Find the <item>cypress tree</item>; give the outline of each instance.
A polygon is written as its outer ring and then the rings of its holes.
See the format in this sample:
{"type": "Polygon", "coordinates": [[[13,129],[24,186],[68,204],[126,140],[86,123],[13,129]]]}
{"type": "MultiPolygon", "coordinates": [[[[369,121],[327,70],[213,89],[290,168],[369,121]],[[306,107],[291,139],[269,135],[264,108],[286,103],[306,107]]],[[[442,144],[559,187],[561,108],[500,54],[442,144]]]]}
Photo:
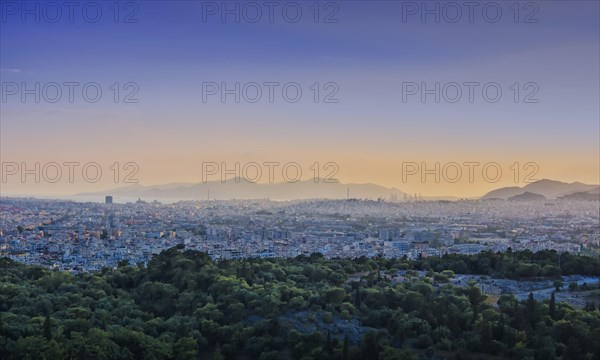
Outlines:
{"type": "Polygon", "coordinates": [[[342,359],[344,360],[348,360],[349,356],[349,340],[347,335],[345,335],[343,345],[343,354],[342,359]]]}
{"type": "Polygon", "coordinates": [[[48,311],[46,314],[46,317],[43,325],[44,329],[44,335],[46,339],[48,341],[52,339],[51,319],[50,316],[49,312],[48,311]]]}
{"type": "Polygon", "coordinates": [[[554,290],[551,294],[551,296],[549,306],[549,313],[550,317],[554,320],[556,320],[556,305],[555,294],[554,290]]]}

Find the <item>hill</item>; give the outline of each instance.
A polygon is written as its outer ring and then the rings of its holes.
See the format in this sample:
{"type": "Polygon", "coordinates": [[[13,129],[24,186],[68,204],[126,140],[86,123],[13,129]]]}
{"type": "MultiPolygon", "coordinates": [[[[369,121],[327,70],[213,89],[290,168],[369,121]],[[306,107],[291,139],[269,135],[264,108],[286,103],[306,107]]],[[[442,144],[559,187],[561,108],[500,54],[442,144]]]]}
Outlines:
{"type": "Polygon", "coordinates": [[[569,183],[544,179],[545,180],[540,180],[522,187],[506,187],[494,190],[489,192],[482,197],[482,199],[489,199],[496,198],[505,200],[510,198],[527,192],[541,195],[549,199],[554,199],[577,192],[584,192],[592,190],[598,187],[598,185],[590,185],[577,182],[569,183]]]}
{"type": "Polygon", "coordinates": [[[526,192],[521,194],[513,196],[507,199],[510,201],[541,201],[546,200],[546,197],[542,195],[529,192],[526,192]]]}
{"type": "Polygon", "coordinates": [[[571,193],[571,194],[561,196],[559,199],[566,200],[581,200],[596,201],[600,201],[600,187],[595,188],[595,189],[588,191],[571,193]]]}

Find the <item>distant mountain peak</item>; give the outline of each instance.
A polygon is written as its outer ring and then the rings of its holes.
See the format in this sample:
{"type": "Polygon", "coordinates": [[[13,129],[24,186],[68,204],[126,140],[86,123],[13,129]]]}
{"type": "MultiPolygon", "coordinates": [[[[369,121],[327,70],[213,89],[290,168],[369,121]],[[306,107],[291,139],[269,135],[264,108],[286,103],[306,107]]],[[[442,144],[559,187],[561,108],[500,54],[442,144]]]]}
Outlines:
{"type": "Polygon", "coordinates": [[[536,184],[540,184],[544,185],[549,184],[568,184],[565,182],[558,181],[556,180],[546,179],[542,179],[527,185],[536,184]]]}
{"type": "Polygon", "coordinates": [[[528,184],[522,187],[515,186],[500,188],[489,192],[482,197],[482,199],[489,199],[493,198],[506,199],[526,193],[529,193],[541,195],[548,199],[556,199],[566,195],[578,192],[583,192],[591,190],[597,187],[599,185],[590,185],[578,182],[568,183],[560,181],[547,179],[543,179],[528,184]]]}

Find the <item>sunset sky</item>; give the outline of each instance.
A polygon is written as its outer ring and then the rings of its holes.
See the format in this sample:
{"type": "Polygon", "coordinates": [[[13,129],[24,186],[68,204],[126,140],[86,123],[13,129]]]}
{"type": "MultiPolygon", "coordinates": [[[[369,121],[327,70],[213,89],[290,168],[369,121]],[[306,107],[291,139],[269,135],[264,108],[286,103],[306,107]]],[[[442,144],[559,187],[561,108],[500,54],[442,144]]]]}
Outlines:
{"type": "Polygon", "coordinates": [[[56,195],[108,189],[127,185],[113,180],[110,164],[134,162],[140,166],[136,177],[142,185],[202,182],[202,163],[298,162],[309,178],[311,164],[333,162],[340,166],[336,178],[345,183],[374,183],[424,195],[478,196],[499,186],[523,186],[523,163],[534,162],[540,167],[534,178],[600,183],[600,3],[596,1],[537,1],[537,8],[520,7],[518,23],[509,2],[501,2],[502,15],[496,23],[482,17],[482,5],[475,9],[472,23],[464,12],[455,24],[442,16],[438,24],[432,16],[408,15],[406,2],[376,1],[336,1],[337,7],[320,5],[317,24],[313,2],[298,2],[303,14],[298,22],[287,21],[276,7],[272,23],[265,12],[255,24],[242,16],[238,24],[232,16],[209,15],[206,1],[140,1],[137,8],[120,7],[119,21],[115,23],[113,10],[104,2],[99,22],[89,23],[76,8],[73,24],[64,15],[55,23],[14,14],[3,0],[0,27],[0,74],[2,86],[0,151],[2,163],[33,163],[96,162],[103,168],[103,180],[88,184],[78,173],[70,184],[65,173],[58,183],[21,181],[17,174],[1,184],[1,195],[21,194],[56,195]],[[403,182],[403,162],[433,163],[497,162],[504,172],[498,183],[487,182],[476,169],[474,184],[468,181],[466,172],[457,183],[413,176],[403,182]],[[203,82],[225,83],[233,89],[235,83],[294,82],[302,88],[302,96],[296,104],[284,100],[278,86],[272,104],[264,91],[258,103],[234,102],[231,94],[223,104],[217,94],[203,102],[203,82]],[[503,94],[496,104],[485,100],[478,86],[470,103],[465,92],[455,104],[442,99],[437,104],[431,94],[423,104],[419,94],[403,99],[403,84],[407,82],[434,84],[475,82],[499,84],[503,94]],[[77,88],[71,104],[65,91],[57,103],[9,94],[11,84],[25,84],[31,89],[37,83],[98,82],[103,93],[98,103],[86,102],[77,88]],[[123,103],[123,98],[135,88],[122,89],[128,81],[137,84],[136,103],[123,103]],[[329,82],[337,85],[336,103],[322,102],[332,88],[322,89],[329,82]],[[515,161],[522,167],[517,184],[510,168],[515,161]],[[119,102],[114,101],[113,83],[120,83],[119,102]],[[318,102],[314,103],[314,82],[321,86],[318,102]],[[524,102],[535,88],[534,103],[524,102]],[[521,87],[516,104],[514,83],[521,87]],[[126,14],[138,22],[123,23],[126,14]],[[538,22],[523,23],[527,15],[538,22]],[[327,15],[338,22],[323,22],[327,15]]]}

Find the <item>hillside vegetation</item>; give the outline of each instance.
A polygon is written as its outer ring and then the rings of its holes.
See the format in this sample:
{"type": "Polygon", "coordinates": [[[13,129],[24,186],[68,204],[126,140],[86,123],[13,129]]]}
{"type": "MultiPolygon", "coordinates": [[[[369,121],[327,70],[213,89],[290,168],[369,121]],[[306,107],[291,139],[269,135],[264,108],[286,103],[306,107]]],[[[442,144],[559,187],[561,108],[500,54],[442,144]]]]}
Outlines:
{"type": "Polygon", "coordinates": [[[372,258],[344,259],[325,259],[319,254],[288,259],[259,259],[212,261],[207,254],[176,247],[156,255],[146,266],[123,263],[116,269],[75,275],[21,264],[0,258],[0,359],[11,359],[363,359],[380,360],[430,358],[468,359],[505,358],[540,359],[600,359],[600,311],[592,305],[580,310],[552,300],[539,301],[531,297],[521,302],[508,295],[501,295],[496,304],[486,298],[475,285],[459,288],[443,283],[453,272],[474,273],[517,278],[579,274],[599,276],[599,259],[562,254],[560,269],[556,252],[483,253],[475,256],[455,255],[417,260],[372,258]],[[400,279],[394,276],[399,270],[423,270],[430,272],[428,277],[411,276],[409,271],[400,279]]]}

